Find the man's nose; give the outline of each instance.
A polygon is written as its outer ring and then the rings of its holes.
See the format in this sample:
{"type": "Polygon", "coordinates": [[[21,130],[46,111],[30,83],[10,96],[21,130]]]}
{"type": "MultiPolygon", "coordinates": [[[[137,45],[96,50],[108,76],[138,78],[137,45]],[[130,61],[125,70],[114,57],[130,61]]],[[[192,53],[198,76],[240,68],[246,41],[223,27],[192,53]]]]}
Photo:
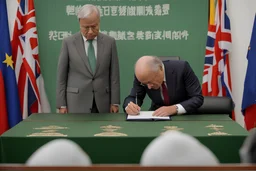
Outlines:
{"type": "Polygon", "coordinates": [[[93,33],[92,29],[93,28],[89,27],[88,33],[91,34],[93,33]]]}

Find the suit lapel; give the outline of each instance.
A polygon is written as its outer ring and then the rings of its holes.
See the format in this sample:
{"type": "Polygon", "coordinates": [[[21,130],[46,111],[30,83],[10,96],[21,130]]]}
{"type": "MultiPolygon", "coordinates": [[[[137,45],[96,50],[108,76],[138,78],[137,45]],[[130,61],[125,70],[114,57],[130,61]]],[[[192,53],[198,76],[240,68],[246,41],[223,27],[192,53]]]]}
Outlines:
{"type": "Polygon", "coordinates": [[[88,57],[85,52],[85,50],[84,41],[80,32],[79,32],[75,38],[74,43],[77,50],[80,56],[86,67],[91,75],[93,75],[93,74],[90,67],[88,59],[88,57]]]}
{"type": "Polygon", "coordinates": [[[103,43],[104,39],[101,33],[99,33],[97,37],[97,60],[96,65],[95,76],[97,72],[98,71],[100,66],[100,62],[104,61],[104,60],[100,58],[103,58],[104,50],[104,45],[103,43]]]}
{"type": "Polygon", "coordinates": [[[156,90],[154,89],[149,90],[151,91],[152,95],[153,98],[155,103],[159,104],[164,103],[162,97],[161,98],[161,93],[160,88],[156,90]]]}
{"type": "Polygon", "coordinates": [[[167,84],[169,99],[170,104],[174,104],[173,103],[174,100],[173,100],[175,96],[176,84],[176,75],[175,71],[171,68],[170,69],[169,62],[171,61],[166,61],[168,62],[164,62],[165,70],[166,84],[167,84]]]}

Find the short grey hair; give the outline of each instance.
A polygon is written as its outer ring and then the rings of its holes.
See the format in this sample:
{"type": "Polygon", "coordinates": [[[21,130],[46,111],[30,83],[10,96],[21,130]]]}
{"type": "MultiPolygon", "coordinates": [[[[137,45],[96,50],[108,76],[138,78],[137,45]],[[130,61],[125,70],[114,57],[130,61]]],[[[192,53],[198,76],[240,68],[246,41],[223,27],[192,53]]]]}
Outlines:
{"type": "Polygon", "coordinates": [[[79,19],[83,18],[87,18],[88,16],[94,12],[98,15],[99,19],[100,17],[100,13],[99,9],[95,6],[91,4],[87,4],[83,6],[82,6],[77,15],[78,20],[79,19]]]}
{"type": "Polygon", "coordinates": [[[151,57],[153,59],[148,61],[148,65],[153,72],[155,72],[159,71],[159,68],[162,67],[163,64],[161,59],[160,59],[156,56],[151,56],[151,57]]]}

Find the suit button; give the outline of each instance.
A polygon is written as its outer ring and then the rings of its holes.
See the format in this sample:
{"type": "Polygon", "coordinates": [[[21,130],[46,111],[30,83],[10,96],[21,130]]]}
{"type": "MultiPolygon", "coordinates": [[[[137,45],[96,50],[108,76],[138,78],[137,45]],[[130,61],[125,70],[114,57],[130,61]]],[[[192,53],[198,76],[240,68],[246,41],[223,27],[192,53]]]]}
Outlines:
{"type": "Polygon", "coordinates": [[[92,92],[94,93],[96,91],[93,90],[92,92]]]}
{"type": "Polygon", "coordinates": [[[92,78],[92,82],[94,79],[95,78],[92,78]]]}

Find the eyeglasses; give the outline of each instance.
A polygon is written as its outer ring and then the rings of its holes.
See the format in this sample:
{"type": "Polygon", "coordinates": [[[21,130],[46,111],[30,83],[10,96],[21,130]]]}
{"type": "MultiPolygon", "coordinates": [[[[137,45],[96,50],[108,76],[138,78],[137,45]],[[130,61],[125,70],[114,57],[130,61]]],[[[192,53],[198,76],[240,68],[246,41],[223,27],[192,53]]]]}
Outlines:
{"type": "Polygon", "coordinates": [[[86,32],[88,32],[90,28],[93,32],[94,31],[98,29],[98,25],[93,25],[95,26],[86,26],[86,27],[84,26],[80,26],[80,28],[86,32]]]}

